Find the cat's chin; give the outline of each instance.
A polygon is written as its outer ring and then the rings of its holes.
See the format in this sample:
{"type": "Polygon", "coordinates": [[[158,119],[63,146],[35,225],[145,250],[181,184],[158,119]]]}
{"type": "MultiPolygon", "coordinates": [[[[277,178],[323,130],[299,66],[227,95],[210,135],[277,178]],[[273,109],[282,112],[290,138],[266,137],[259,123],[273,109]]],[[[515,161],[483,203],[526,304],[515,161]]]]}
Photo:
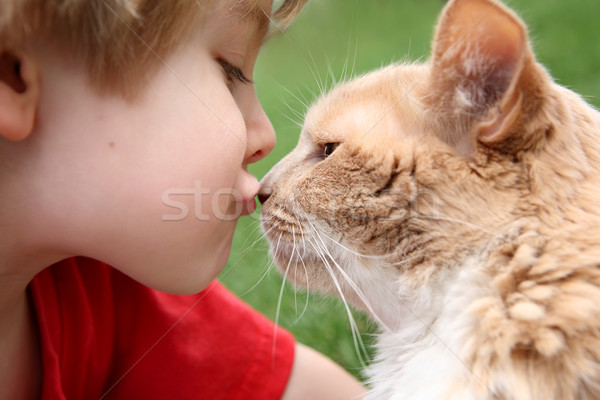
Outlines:
{"type": "Polygon", "coordinates": [[[310,251],[306,251],[298,246],[293,244],[283,243],[280,240],[277,252],[273,247],[271,254],[279,271],[285,278],[295,286],[307,289],[314,290],[324,293],[336,293],[335,285],[332,282],[332,276],[319,257],[310,251]]]}

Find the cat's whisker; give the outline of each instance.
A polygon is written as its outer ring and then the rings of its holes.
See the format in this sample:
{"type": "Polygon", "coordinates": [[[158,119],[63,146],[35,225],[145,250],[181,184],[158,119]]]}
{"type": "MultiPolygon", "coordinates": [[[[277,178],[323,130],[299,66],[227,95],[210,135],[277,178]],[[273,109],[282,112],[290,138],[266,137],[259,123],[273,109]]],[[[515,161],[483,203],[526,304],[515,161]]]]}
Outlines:
{"type": "Polygon", "coordinates": [[[331,85],[326,88],[329,90],[329,88],[334,86],[338,84],[338,81],[333,70],[331,61],[330,63],[329,61],[327,67],[329,78],[330,76],[332,80],[331,85]]]}
{"type": "MultiPolygon", "coordinates": [[[[323,87],[321,79],[319,73],[319,69],[309,48],[306,49],[312,62],[312,66],[308,61],[306,57],[301,57],[306,64],[309,70],[313,76],[322,96],[325,93],[323,87]]],[[[283,34],[284,32],[273,19],[271,16],[267,16],[271,23],[275,26],[279,33],[288,40],[293,47],[297,50],[299,54],[303,52],[295,41],[291,39],[290,35],[283,34]]]]}
{"type": "MultiPolygon", "coordinates": [[[[303,90],[298,89],[298,95],[301,96],[302,103],[307,104],[307,105],[311,103],[312,103],[312,97],[311,98],[307,98],[306,92],[310,93],[314,98],[315,94],[311,87],[307,82],[303,82],[302,87],[303,90]]],[[[307,109],[309,108],[308,106],[307,109]]]]}
{"type": "Polygon", "coordinates": [[[358,35],[355,39],[355,45],[353,61],[351,70],[350,75],[350,77],[354,76],[355,72],[356,62],[358,50],[358,35]]]}
{"type": "MultiPolygon", "coordinates": [[[[285,284],[285,274],[282,281],[282,287],[279,294],[278,299],[276,315],[275,320],[278,321],[280,307],[282,300],[283,288],[285,284]]],[[[277,338],[277,332],[278,326],[277,321],[274,325],[273,339],[272,354],[275,354],[277,338]]],[[[277,243],[277,244],[273,253],[274,259],[276,258],[278,250],[279,250],[279,246],[283,234],[281,232],[278,238],[277,243]]]]}
{"type": "MultiPolygon", "coordinates": [[[[223,273],[227,274],[234,269],[240,264],[240,260],[242,260],[250,251],[255,250],[255,246],[263,240],[264,240],[264,235],[260,235],[255,241],[246,247],[246,244],[250,237],[255,234],[260,229],[260,225],[254,229],[248,236],[244,244],[239,247],[242,249],[239,254],[238,261],[232,264],[228,264],[228,270],[223,273]]],[[[267,249],[269,248],[267,243],[265,243],[267,249]]]]}
{"type": "MultiPolygon", "coordinates": [[[[305,110],[309,108],[308,101],[304,100],[300,98],[286,87],[282,85],[277,85],[293,97],[301,104],[302,104],[305,110]]],[[[303,113],[300,112],[294,109],[293,110],[297,115],[303,119],[304,117],[303,113]]]]}
{"type": "Polygon", "coordinates": [[[373,308],[370,303],[370,302],[359,287],[337,262],[331,254],[327,248],[319,232],[315,230],[314,232],[319,240],[320,240],[323,246],[322,248],[326,254],[335,266],[341,275],[347,282],[357,295],[371,314],[374,320],[376,320],[381,326],[383,328],[388,331],[392,331],[383,321],[378,315],[373,308]]]}
{"type": "Polygon", "coordinates": [[[292,117],[298,119],[296,120],[292,120],[297,123],[302,124],[304,119],[304,115],[289,103],[287,99],[286,99],[282,96],[280,96],[281,105],[282,104],[286,107],[288,112],[284,110],[279,110],[282,114],[287,116],[290,120],[292,117]]]}
{"type": "MultiPolygon", "coordinates": [[[[348,76],[348,67],[351,51],[352,35],[350,34],[348,41],[348,45],[346,57],[344,65],[341,76],[341,81],[344,82],[348,80],[348,77],[353,77],[356,63],[358,43],[358,33],[355,37],[354,44],[354,51],[352,67],[350,72],[348,76]]],[[[353,24],[356,24],[356,8],[353,17],[353,24]]]]}
{"type": "Polygon", "coordinates": [[[303,125],[302,124],[302,123],[295,120],[291,117],[285,113],[283,112],[281,112],[281,115],[285,116],[283,117],[285,118],[292,123],[292,124],[301,129],[303,125]]]}
{"type": "MultiPolygon", "coordinates": [[[[243,254],[245,256],[246,252],[252,249],[259,243],[264,240],[265,240],[266,235],[275,227],[271,227],[267,232],[262,233],[249,245],[248,246],[243,254]]],[[[258,223],[248,235],[247,241],[250,237],[255,235],[261,231],[262,227],[258,223]]],[[[245,242],[241,247],[243,248],[245,244],[245,242]]]]}
{"type": "Polygon", "coordinates": [[[260,224],[256,224],[252,229],[246,236],[245,241],[241,244],[240,248],[244,249],[242,254],[245,255],[248,251],[252,249],[256,243],[261,241],[264,237],[264,234],[258,232],[262,229],[261,228],[260,224]],[[255,237],[258,236],[251,244],[247,244],[251,239],[251,238],[255,237]]]}
{"type": "Polygon", "coordinates": [[[346,82],[346,77],[348,66],[350,54],[350,49],[351,37],[349,37],[348,44],[348,48],[345,60],[340,73],[340,81],[344,82],[345,80],[346,82]]]}
{"type": "Polygon", "coordinates": [[[311,51],[308,48],[308,53],[311,60],[313,64],[314,68],[310,68],[310,70],[314,78],[316,83],[319,90],[319,95],[321,96],[325,94],[326,90],[318,71],[320,71],[319,70],[316,63],[311,51]]]}
{"type": "MultiPolygon", "coordinates": [[[[301,260],[306,254],[306,240],[304,234],[304,230],[301,223],[300,224],[300,220],[296,219],[296,221],[295,221],[299,228],[299,231],[301,236],[301,240],[303,251],[301,257],[299,253],[298,251],[298,254],[301,260]]],[[[290,199],[292,204],[295,209],[298,209],[298,205],[294,199],[290,199]]],[[[311,225],[309,220],[306,220],[309,225],[311,225]]]]}
{"type": "Polygon", "coordinates": [[[303,259],[306,253],[306,242],[304,234],[304,230],[301,225],[300,221],[296,220],[296,225],[298,225],[300,234],[301,235],[301,239],[300,243],[302,244],[303,254],[302,252],[302,256],[297,248],[296,247],[296,252],[298,256],[304,267],[306,279],[306,284],[307,290],[309,289],[308,270],[307,272],[306,266],[304,263],[303,259]]]}
{"type": "Polygon", "coordinates": [[[363,355],[364,353],[368,358],[368,353],[360,335],[360,333],[354,317],[340,285],[328,261],[321,252],[320,246],[315,242],[309,241],[308,243],[312,246],[319,257],[322,261],[330,276],[339,294],[346,311],[352,333],[355,350],[361,366],[365,367],[366,365],[363,355]]]}
{"type": "MultiPolygon", "coordinates": [[[[276,310],[275,319],[274,335],[273,352],[275,351],[276,339],[276,334],[281,308],[285,286],[289,271],[292,261],[293,257],[290,257],[282,278],[282,281],[279,294],[276,310]]],[[[282,234],[281,233],[279,237],[278,244],[281,238],[282,234]]]]}
{"type": "Polygon", "coordinates": [[[280,233],[277,241],[276,244],[275,248],[273,252],[273,258],[276,259],[277,257],[277,252],[279,251],[279,247],[281,240],[281,239],[283,235],[284,234],[280,233]]]}
{"type": "MultiPolygon", "coordinates": [[[[459,355],[433,331],[429,323],[420,316],[401,297],[395,296],[403,305],[422,325],[431,334],[445,347],[479,380],[483,382],[480,377],[476,375],[465,361],[461,359],[459,355]]],[[[327,259],[319,251],[319,256],[325,265],[334,282],[334,283],[345,305],[347,302],[340,285],[331,268],[331,265],[327,259]]],[[[354,290],[358,289],[356,285],[347,275],[340,266],[336,262],[326,248],[325,244],[322,242],[322,247],[317,243],[313,244],[327,254],[327,255],[336,266],[341,274],[348,282],[354,290]]],[[[365,304],[365,306],[370,307],[368,302],[364,300],[358,290],[357,294],[365,304]]],[[[381,326],[389,331],[389,327],[382,323],[379,318],[378,322],[382,325],[381,326]]],[[[312,225],[312,228],[316,235],[322,241],[319,235],[319,233],[312,225]]],[[[369,310],[377,321],[378,317],[370,308],[369,310]]]]}
{"type": "Polygon", "coordinates": [[[279,112],[293,122],[297,124],[302,124],[302,122],[304,118],[304,116],[288,103],[287,100],[282,97],[280,97],[281,103],[282,104],[287,108],[290,113],[289,113],[284,110],[280,109],[279,112]],[[295,119],[293,118],[297,118],[297,120],[295,119]]]}
{"type": "MultiPolygon", "coordinates": [[[[294,320],[294,324],[296,324],[306,312],[308,307],[310,294],[310,281],[308,278],[308,271],[304,262],[297,249],[296,250],[296,254],[297,252],[300,262],[302,263],[305,274],[306,290],[306,299],[304,307],[302,311],[295,321],[294,320]]],[[[303,246],[305,246],[305,243],[303,243],[303,246]]]]}
{"type": "Polygon", "coordinates": [[[284,106],[288,108],[292,115],[291,115],[283,110],[278,110],[282,116],[283,116],[291,122],[301,128],[302,128],[303,124],[302,121],[304,117],[304,116],[297,111],[283,98],[280,98],[281,102],[284,106]]]}
{"type": "Polygon", "coordinates": [[[406,258],[401,261],[396,262],[392,263],[387,263],[388,266],[393,266],[395,267],[403,265],[420,258],[422,256],[416,256],[414,257],[406,258]]]}
{"type": "MultiPolygon", "coordinates": [[[[307,291],[305,303],[303,309],[299,316],[298,314],[297,309],[296,290],[294,294],[295,298],[295,303],[297,318],[293,324],[296,324],[305,313],[308,307],[310,295],[310,282],[308,276],[308,271],[305,264],[303,260],[303,255],[301,255],[299,250],[295,243],[296,233],[292,225],[292,232],[294,239],[294,243],[290,260],[293,259],[295,252],[297,255],[299,260],[302,264],[304,271],[305,275],[306,289],[307,291]]],[[[296,219],[293,223],[298,226],[301,237],[301,243],[303,250],[304,255],[306,251],[306,243],[301,223],[296,219]]],[[[295,272],[295,276],[297,276],[296,268],[298,263],[294,264],[295,272]]]]}
{"type": "Polygon", "coordinates": [[[367,259],[382,260],[392,256],[391,254],[385,255],[367,255],[359,253],[343,245],[338,241],[321,231],[320,234],[321,234],[331,241],[331,242],[340,247],[347,252],[358,257],[367,259]]]}
{"type": "Polygon", "coordinates": [[[304,234],[304,231],[300,225],[300,231],[303,247],[302,245],[303,251],[301,257],[299,253],[300,259],[303,259],[306,254],[306,242],[304,234]]]}
{"type": "MultiPolygon", "coordinates": [[[[291,263],[294,258],[295,254],[297,250],[295,239],[296,236],[294,227],[292,224],[292,230],[293,244],[291,253],[290,257],[290,261],[291,263]]],[[[295,290],[293,291],[294,295],[294,309],[296,316],[298,315],[298,311],[297,296],[298,292],[299,291],[295,290]]],[[[298,262],[294,263],[294,277],[297,277],[297,266],[298,262]]]]}
{"type": "MultiPolygon", "coordinates": [[[[310,86],[309,85],[305,83],[303,86],[310,95],[310,99],[314,99],[320,96],[319,95],[316,91],[315,93],[314,87],[310,86]]],[[[312,103],[312,100],[307,99],[305,95],[303,93],[303,99],[308,103],[312,103]]]]}
{"type": "MultiPolygon", "coordinates": [[[[250,288],[241,294],[242,297],[254,290],[263,280],[270,272],[274,265],[274,259],[271,259],[265,271],[261,275],[257,282],[250,288]]],[[[242,259],[244,255],[254,248],[254,246],[262,240],[264,240],[265,235],[267,234],[277,226],[275,225],[268,230],[260,237],[256,240],[246,249],[241,253],[240,259],[242,259]]],[[[280,242],[278,240],[275,250],[276,254],[280,242]]],[[[281,234],[279,238],[281,240],[281,234]]]]}
{"type": "MultiPolygon", "coordinates": [[[[264,232],[263,233],[261,238],[262,240],[262,237],[266,237],[273,229],[278,228],[279,224],[280,223],[276,223],[270,228],[264,232]]],[[[260,229],[261,227],[259,226],[258,228],[260,229]]]]}
{"type": "Polygon", "coordinates": [[[259,285],[270,272],[275,264],[273,259],[271,260],[268,265],[264,272],[262,274],[257,282],[251,287],[240,295],[242,297],[246,295],[251,292],[259,286],[259,285]]]}

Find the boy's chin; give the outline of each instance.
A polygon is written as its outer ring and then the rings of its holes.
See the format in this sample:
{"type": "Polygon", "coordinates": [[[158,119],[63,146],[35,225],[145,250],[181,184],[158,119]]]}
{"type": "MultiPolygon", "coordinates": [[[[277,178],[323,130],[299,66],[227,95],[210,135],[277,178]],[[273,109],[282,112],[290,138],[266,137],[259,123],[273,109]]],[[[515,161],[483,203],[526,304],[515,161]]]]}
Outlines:
{"type": "Polygon", "coordinates": [[[216,277],[204,277],[196,279],[192,277],[186,276],[176,280],[171,281],[167,283],[152,284],[152,283],[145,285],[155,290],[166,293],[176,295],[194,295],[206,289],[216,277]]]}
{"type": "Polygon", "coordinates": [[[170,294],[179,295],[191,295],[199,293],[208,287],[217,277],[223,269],[228,261],[231,243],[225,251],[216,251],[212,254],[199,259],[186,261],[182,261],[179,265],[175,265],[175,260],[170,265],[166,265],[161,273],[151,276],[141,276],[129,275],[135,280],[146,286],[158,291],[170,294]]]}

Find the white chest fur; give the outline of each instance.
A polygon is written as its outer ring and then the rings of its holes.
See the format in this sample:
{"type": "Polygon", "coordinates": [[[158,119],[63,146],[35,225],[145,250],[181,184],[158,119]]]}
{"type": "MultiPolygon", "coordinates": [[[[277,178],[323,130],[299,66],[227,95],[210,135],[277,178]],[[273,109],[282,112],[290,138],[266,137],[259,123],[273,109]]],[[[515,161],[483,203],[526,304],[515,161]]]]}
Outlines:
{"type": "Polygon", "coordinates": [[[407,312],[402,313],[407,320],[389,324],[400,328],[382,333],[378,343],[378,357],[380,361],[371,366],[369,370],[372,390],[367,399],[372,400],[390,399],[449,400],[481,399],[487,397],[490,391],[479,377],[475,375],[469,365],[467,346],[469,338],[473,333],[475,324],[469,310],[470,305],[478,298],[489,295],[489,276],[482,271],[480,260],[471,259],[461,266],[458,273],[444,276],[446,290],[442,292],[429,288],[426,293],[420,293],[421,300],[412,304],[407,302],[404,306],[412,308],[407,312]],[[429,309],[420,308],[423,303],[429,303],[429,309]],[[434,297],[425,301],[422,297],[434,297]]]}

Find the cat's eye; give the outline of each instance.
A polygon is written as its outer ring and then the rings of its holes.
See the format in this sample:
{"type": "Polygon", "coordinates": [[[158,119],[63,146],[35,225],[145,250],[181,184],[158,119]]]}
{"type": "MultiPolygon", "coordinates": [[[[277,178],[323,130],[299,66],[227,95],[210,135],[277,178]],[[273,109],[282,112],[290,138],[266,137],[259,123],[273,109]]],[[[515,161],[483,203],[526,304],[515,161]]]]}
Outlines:
{"type": "Polygon", "coordinates": [[[323,155],[325,158],[332,154],[339,144],[340,143],[327,143],[325,145],[324,144],[323,155]]]}

